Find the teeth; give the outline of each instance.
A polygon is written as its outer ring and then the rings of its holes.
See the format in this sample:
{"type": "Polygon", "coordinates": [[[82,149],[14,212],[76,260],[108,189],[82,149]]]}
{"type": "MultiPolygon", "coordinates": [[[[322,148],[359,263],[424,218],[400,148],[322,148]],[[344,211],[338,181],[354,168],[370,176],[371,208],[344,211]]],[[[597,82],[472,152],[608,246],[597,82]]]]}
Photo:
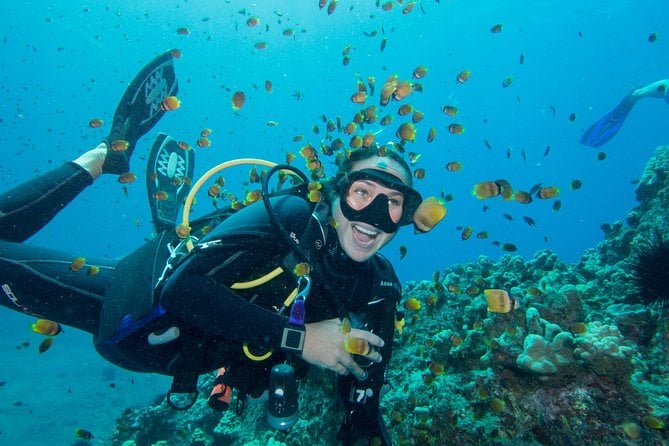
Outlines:
{"type": "Polygon", "coordinates": [[[378,235],[379,232],[374,230],[369,230],[371,229],[364,228],[358,225],[355,225],[355,228],[359,231],[365,234],[373,237],[374,236],[378,235]]]}

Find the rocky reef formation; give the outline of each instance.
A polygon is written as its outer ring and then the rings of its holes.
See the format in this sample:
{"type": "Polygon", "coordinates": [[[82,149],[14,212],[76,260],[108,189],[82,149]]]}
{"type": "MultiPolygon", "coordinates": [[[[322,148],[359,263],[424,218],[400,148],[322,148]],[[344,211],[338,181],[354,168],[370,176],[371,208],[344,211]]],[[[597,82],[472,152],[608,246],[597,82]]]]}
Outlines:
{"type": "MultiPolygon", "coordinates": [[[[603,225],[605,240],[583,254],[579,264],[565,264],[552,251],[538,251],[530,261],[508,255],[495,262],[482,256],[475,262],[451,267],[428,280],[405,284],[403,299],[421,303],[419,309],[403,309],[406,323],[396,338],[395,354],[389,369],[387,391],[383,398],[383,415],[397,445],[633,445],[656,445],[669,443],[669,316],[666,309],[644,306],[635,302],[636,289],[630,268],[634,255],[658,229],[665,234],[669,218],[669,147],[659,147],[645,169],[636,192],[640,204],[629,212],[626,221],[603,225]],[[493,288],[507,290],[520,307],[507,313],[489,312],[483,290],[493,288]]],[[[262,404],[248,404],[241,416],[231,410],[221,415],[210,410],[202,398],[186,413],[176,413],[163,404],[139,410],[125,410],[109,443],[133,445],[333,445],[341,417],[332,374],[312,369],[300,385],[301,418],[288,435],[268,430],[262,404]]],[[[207,394],[214,376],[203,379],[202,392],[207,394]]]]}

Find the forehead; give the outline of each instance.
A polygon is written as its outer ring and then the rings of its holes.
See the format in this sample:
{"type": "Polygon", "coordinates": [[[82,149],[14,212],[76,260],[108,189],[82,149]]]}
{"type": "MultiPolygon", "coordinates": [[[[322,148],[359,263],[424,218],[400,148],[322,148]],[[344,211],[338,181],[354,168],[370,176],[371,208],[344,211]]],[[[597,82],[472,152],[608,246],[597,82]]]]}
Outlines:
{"type": "Polygon", "coordinates": [[[362,160],[361,160],[354,163],[351,170],[352,172],[370,168],[384,171],[389,173],[400,179],[405,185],[409,184],[408,174],[399,162],[387,157],[374,157],[362,160]]]}

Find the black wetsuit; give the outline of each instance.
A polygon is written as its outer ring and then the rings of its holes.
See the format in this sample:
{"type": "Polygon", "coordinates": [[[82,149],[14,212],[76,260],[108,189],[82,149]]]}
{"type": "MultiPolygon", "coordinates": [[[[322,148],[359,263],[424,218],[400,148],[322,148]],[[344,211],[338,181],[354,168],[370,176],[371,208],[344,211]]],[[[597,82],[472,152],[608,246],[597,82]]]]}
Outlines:
{"type": "MultiPolygon", "coordinates": [[[[220,222],[178,264],[165,280],[159,281],[169,254],[167,243],[176,241],[173,234],[163,233],[118,262],[89,258],[86,263],[100,267],[98,274],[88,275],[86,267],[74,272],[69,267],[76,255],[20,244],[51,220],[55,214],[92,182],[90,175],[72,162],[0,195],[0,282],[3,292],[0,300],[4,306],[85,330],[94,335],[96,348],[108,360],[130,370],[161,373],[176,376],[176,390],[189,391],[197,375],[224,366],[230,371],[225,376],[233,386],[255,394],[266,388],[268,373],[273,365],[286,359],[280,348],[282,333],[288,319],[276,311],[296,286],[296,277],[291,268],[296,262],[287,239],[278,235],[261,203],[252,205],[220,222]],[[247,283],[264,276],[281,265],[283,272],[265,283],[240,289],[232,284],[247,283]],[[275,352],[267,360],[252,360],[241,349],[245,342],[252,354],[261,355],[271,349],[275,352]],[[166,333],[179,335],[163,338],[166,333]]],[[[297,239],[310,257],[313,285],[306,302],[306,323],[337,317],[350,317],[354,327],[369,329],[384,339],[383,363],[369,366],[367,380],[359,382],[351,376],[339,378],[342,398],[352,411],[361,407],[373,417],[378,416],[378,398],[391,352],[396,306],[400,298],[400,284],[389,262],[378,255],[365,262],[355,263],[342,252],[335,231],[316,214],[306,200],[292,195],[272,197],[272,207],[285,231],[297,239]]]]}

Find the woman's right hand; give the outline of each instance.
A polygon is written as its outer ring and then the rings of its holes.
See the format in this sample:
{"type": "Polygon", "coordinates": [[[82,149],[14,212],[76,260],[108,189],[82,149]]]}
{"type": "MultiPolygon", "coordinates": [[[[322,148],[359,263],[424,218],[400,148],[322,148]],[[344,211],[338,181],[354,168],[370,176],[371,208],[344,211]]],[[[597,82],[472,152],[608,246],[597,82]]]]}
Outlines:
{"type": "Polygon", "coordinates": [[[351,329],[349,333],[344,333],[341,328],[341,319],[335,318],[313,323],[305,324],[306,331],[302,357],[308,363],[331,370],[342,375],[354,374],[357,378],[362,380],[366,378],[367,374],[354,360],[344,346],[344,340],[348,337],[354,337],[366,340],[371,347],[371,351],[364,357],[376,363],[383,361],[381,355],[374,347],[382,348],[385,342],[378,336],[368,331],[357,329],[351,329]]]}

